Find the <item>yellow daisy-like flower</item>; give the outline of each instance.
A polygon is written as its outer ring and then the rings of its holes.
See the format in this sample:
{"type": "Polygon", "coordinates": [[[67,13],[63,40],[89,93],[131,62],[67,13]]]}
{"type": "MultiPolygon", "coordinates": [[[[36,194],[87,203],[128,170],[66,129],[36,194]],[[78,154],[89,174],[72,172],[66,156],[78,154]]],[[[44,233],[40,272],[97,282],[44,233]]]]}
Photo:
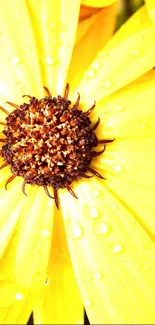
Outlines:
{"type": "MultiPolygon", "coordinates": [[[[113,26],[107,24],[107,14],[114,26],[114,17],[116,13],[115,3],[98,12],[93,16],[81,20],[75,39],[80,7],[80,1],[67,0],[51,1],[9,0],[0,4],[0,44],[1,48],[0,75],[0,124],[1,153],[0,162],[2,167],[0,173],[0,205],[1,209],[0,228],[0,324],[22,324],[26,323],[33,309],[35,324],[83,324],[83,306],[84,304],[91,324],[138,324],[155,323],[155,312],[153,303],[155,296],[155,246],[154,242],[155,232],[154,174],[155,152],[155,73],[152,69],[155,64],[155,31],[148,6],[154,3],[149,2],[133,15],[129,21],[103,46],[112,33],[113,26]],[[49,167],[53,177],[51,183],[54,190],[54,194],[45,175],[49,167]],[[69,163],[70,173],[61,171],[62,164],[66,168],[69,163]],[[40,153],[40,148],[45,149],[45,140],[48,151],[40,153]],[[58,146],[54,149],[55,138],[59,138],[58,146]],[[101,20],[106,32],[101,34],[101,20]],[[95,151],[106,150],[97,157],[95,151]],[[21,98],[26,93],[34,98],[21,98]],[[100,35],[101,39],[99,43],[94,40],[100,35]],[[100,125],[94,124],[100,116],[100,125]],[[84,177],[84,173],[93,177],[89,179],[84,177]],[[62,113],[58,119],[58,108],[62,113]],[[9,183],[6,191],[5,186],[8,179],[9,183]],[[44,135],[40,139],[38,132],[44,135]],[[74,179],[70,185],[70,176],[74,179]],[[65,86],[68,81],[70,89],[65,86]],[[38,187],[38,176],[41,183],[38,187]],[[82,141],[80,146],[79,133],[82,141]],[[52,155],[48,156],[51,149],[52,155]],[[40,170],[40,175],[35,173],[40,170]],[[101,179],[101,175],[107,179],[101,179]]],[[[114,2],[105,0],[106,5],[114,2]]],[[[85,3],[91,6],[93,2],[85,3]]]]}

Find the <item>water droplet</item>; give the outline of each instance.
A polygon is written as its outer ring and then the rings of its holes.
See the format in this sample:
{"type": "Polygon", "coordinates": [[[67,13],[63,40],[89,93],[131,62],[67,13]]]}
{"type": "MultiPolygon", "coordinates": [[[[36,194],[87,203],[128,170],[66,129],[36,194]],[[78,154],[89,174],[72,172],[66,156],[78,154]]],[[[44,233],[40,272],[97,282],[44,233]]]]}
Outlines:
{"type": "Polygon", "coordinates": [[[69,41],[66,40],[62,42],[62,45],[67,48],[71,45],[70,44],[69,41]]]}
{"type": "Polygon", "coordinates": [[[110,228],[108,224],[106,223],[100,222],[96,222],[93,227],[93,231],[94,229],[95,234],[100,235],[108,235],[110,232],[110,228]]]}
{"type": "Polygon", "coordinates": [[[86,300],[84,303],[84,304],[86,307],[90,307],[92,305],[92,301],[90,300],[86,300]]]}
{"type": "Polygon", "coordinates": [[[94,191],[90,191],[92,192],[90,193],[93,197],[97,197],[100,196],[100,192],[97,190],[92,190],[94,191]]]}
{"type": "Polygon", "coordinates": [[[138,263],[135,265],[136,269],[139,269],[140,267],[140,265],[138,263]]]}
{"type": "Polygon", "coordinates": [[[111,210],[116,210],[116,205],[114,203],[111,208],[113,209],[111,210]]]}
{"type": "Polygon", "coordinates": [[[114,254],[118,254],[123,252],[123,250],[124,250],[122,245],[120,244],[114,244],[112,247],[112,253],[114,254]]]}
{"type": "Polygon", "coordinates": [[[29,46],[25,46],[26,51],[30,52],[31,51],[31,47],[29,46]]]}
{"type": "Polygon", "coordinates": [[[17,19],[13,19],[12,22],[14,25],[17,25],[18,21],[17,19]]]}
{"type": "Polygon", "coordinates": [[[45,228],[41,230],[42,236],[45,237],[49,237],[51,233],[51,231],[49,229],[45,228]]]}
{"type": "Polygon", "coordinates": [[[18,300],[22,300],[23,299],[23,295],[20,293],[16,293],[15,298],[18,300]]]}
{"type": "Polygon", "coordinates": [[[93,280],[92,279],[92,276],[88,276],[87,279],[89,281],[93,280]]]}
{"type": "Polygon", "coordinates": [[[69,230],[70,234],[73,239],[78,239],[82,237],[83,235],[83,231],[82,227],[78,221],[76,220],[70,220],[69,224],[68,225],[69,230]]]}
{"type": "Polygon", "coordinates": [[[46,65],[50,65],[54,64],[54,59],[53,58],[48,56],[48,57],[43,58],[43,63],[48,64],[46,65]]]}
{"type": "Polygon", "coordinates": [[[61,72],[64,73],[68,72],[67,71],[67,69],[65,68],[61,68],[61,72]]]}
{"type": "Polygon", "coordinates": [[[106,81],[102,81],[101,84],[101,86],[107,89],[111,87],[112,85],[111,81],[107,80],[106,81]]]}
{"type": "Polygon", "coordinates": [[[0,281],[0,307],[7,307],[11,305],[17,300],[22,300],[24,296],[22,291],[20,290],[18,291],[19,288],[17,284],[15,284],[12,282],[8,280],[2,280],[4,281],[0,281]]]}
{"type": "Polygon", "coordinates": [[[98,272],[94,273],[94,278],[95,280],[99,280],[103,277],[102,276],[101,272],[98,272]]]}
{"type": "Polygon", "coordinates": [[[61,32],[65,30],[66,28],[66,26],[62,24],[61,23],[60,27],[59,27],[61,32]]]}
{"type": "Polygon", "coordinates": [[[120,173],[122,170],[122,166],[120,164],[116,164],[112,166],[114,170],[118,173],[120,173]]]}
{"type": "Polygon", "coordinates": [[[130,52],[132,55],[137,56],[141,53],[138,52],[140,51],[136,49],[132,49],[130,52]]]}
{"type": "Polygon", "coordinates": [[[121,112],[125,109],[121,106],[117,106],[116,109],[118,112],[121,112]]]}
{"type": "Polygon", "coordinates": [[[93,207],[88,206],[84,206],[84,209],[86,217],[90,219],[95,219],[100,217],[100,215],[99,210],[95,207],[91,206],[93,207]]]}
{"type": "Polygon", "coordinates": [[[54,29],[56,28],[56,24],[55,23],[51,23],[50,26],[53,30],[54,29]]]}
{"type": "Polygon", "coordinates": [[[21,61],[20,60],[19,56],[13,56],[12,55],[11,60],[13,64],[17,64],[21,61]]]}
{"type": "Polygon", "coordinates": [[[77,280],[78,284],[81,284],[83,282],[81,281],[83,280],[79,279],[77,280]]]}
{"type": "Polygon", "coordinates": [[[100,67],[100,65],[98,61],[96,61],[92,64],[92,68],[96,70],[98,70],[100,67]]]}
{"type": "Polygon", "coordinates": [[[94,70],[88,70],[85,74],[87,78],[92,78],[96,75],[95,74],[94,70]]]}
{"type": "Polygon", "coordinates": [[[143,130],[147,127],[146,126],[143,122],[140,126],[140,129],[143,130]]]}

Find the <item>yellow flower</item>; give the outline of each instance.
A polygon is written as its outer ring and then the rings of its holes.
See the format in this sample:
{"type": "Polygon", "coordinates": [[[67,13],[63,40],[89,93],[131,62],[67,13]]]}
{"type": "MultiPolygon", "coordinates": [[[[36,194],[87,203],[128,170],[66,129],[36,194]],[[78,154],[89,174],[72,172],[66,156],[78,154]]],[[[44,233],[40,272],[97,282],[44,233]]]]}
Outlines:
{"type": "MultiPolygon", "coordinates": [[[[1,209],[0,228],[0,324],[22,324],[26,323],[33,309],[35,324],[83,324],[83,305],[85,306],[91,324],[143,324],[155,322],[155,310],[153,304],[155,296],[155,246],[154,242],[155,232],[154,168],[155,162],[155,73],[152,69],[155,64],[155,29],[145,6],[135,13],[127,23],[101,49],[112,32],[111,26],[107,26],[106,14],[102,11],[105,24],[105,36],[101,31],[101,11],[97,12],[98,21],[93,17],[81,21],[78,29],[77,40],[74,47],[77,24],[79,17],[80,2],[71,0],[63,1],[40,1],[9,0],[0,4],[0,44],[1,48],[0,75],[0,105],[11,113],[11,106],[6,101],[20,105],[25,101],[21,95],[28,94],[40,99],[45,97],[43,86],[48,88],[53,96],[62,95],[68,81],[70,86],[69,99],[75,104],[80,92],[81,99],[79,110],[87,111],[96,102],[96,106],[89,116],[93,126],[99,116],[101,120],[95,132],[98,139],[116,139],[107,145],[104,153],[92,160],[91,168],[106,178],[106,180],[95,177],[88,179],[83,178],[72,183],[71,188],[79,199],[75,199],[66,189],[59,189],[58,193],[60,209],[58,210],[54,201],[46,195],[43,186],[26,186],[27,197],[22,192],[23,177],[17,177],[9,183],[6,192],[5,183],[12,174],[8,165],[0,171],[0,205],[1,209]],[[94,41],[99,35],[103,37],[100,42],[94,41]]],[[[104,8],[112,22],[115,15],[115,4],[110,8],[104,8]]],[[[1,107],[0,122],[4,124],[6,115],[1,107]]],[[[0,124],[0,139],[6,139],[3,133],[4,125],[0,124]]],[[[4,164],[6,160],[0,156],[0,164],[4,164]]],[[[11,126],[16,127],[16,119],[11,126]]],[[[19,152],[19,159],[23,159],[19,152]]],[[[52,189],[48,188],[52,196],[52,189]]],[[[28,126],[25,132],[29,132],[28,126]]]]}

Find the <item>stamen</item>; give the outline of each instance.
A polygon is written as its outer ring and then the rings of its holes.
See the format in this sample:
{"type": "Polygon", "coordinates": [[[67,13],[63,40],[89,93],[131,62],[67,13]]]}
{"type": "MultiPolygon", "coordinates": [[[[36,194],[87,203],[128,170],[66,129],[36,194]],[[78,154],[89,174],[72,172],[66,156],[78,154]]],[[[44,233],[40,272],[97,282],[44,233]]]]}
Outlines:
{"type": "Polygon", "coordinates": [[[98,144],[105,144],[113,142],[115,139],[105,139],[101,140],[98,140],[98,144]]]}
{"type": "Polygon", "coordinates": [[[93,131],[96,130],[96,129],[98,126],[100,122],[100,118],[98,116],[98,119],[94,126],[93,126],[91,130],[93,131]]]}
{"type": "Polygon", "coordinates": [[[27,182],[28,181],[24,180],[22,186],[22,191],[25,196],[27,196],[26,191],[25,193],[25,189],[27,182]]]}
{"type": "Polygon", "coordinates": [[[64,99],[68,99],[69,89],[69,84],[67,82],[64,94],[64,99]]]}
{"type": "Polygon", "coordinates": [[[4,139],[0,138],[0,142],[6,142],[6,139],[4,139]]]}
{"type": "Polygon", "coordinates": [[[46,185],[42,186],[44,187],[45,192],[49,198],[55,199],[54,198],[54,197],[50,195],[50,194],[46,185]]]}
{"type": "Polygon", "coordinates": [[[0,125],[4,125],[5,127],[6,123],[0,121],[0,125]]]}
{"type": "Polygon", "coordinates": [[[72,187],[68,186],[66,187],[69,192],[74,198],[78,199],[78,198],[74,192],[71,188],[72,187]]]}
{"type": "Polygon", "coordinates": [[[87,111],[85,113],[87,117],[90,113],[91,115],[91,113],[95,107],[96,106],[96,102],[94,100],[94,103],[92,107],[87,111]]]}
{"type": "Polygon", "coordinates": [[[25,98],[23,97],[27,97],[31,99],[32,97],[32,96],[25,94],[21,97],[25,98]]]}
{"type": "Polygon", "coordinates": [[[44,88],[48,96],[48,97],[52,97],[52,95],[48,88],[44,86],[43,88],[44,88]]]}
{"type": "Polygon", "coordinates": [[[84,178],[92,178],[93,176],[94,175],[89,175],[82,173],[80,173],[80,176],[84,178]]]}
{"type": "Polygon", "coordinates": [[[1,170],[7,166],[8,166],[8,163],[4,163],[4,164],[0,166],[0,170],[1,170]]]}
{"type": "Polygon", "coordinates": [[[7,191],[7,185],[17,176],[13,174],[7,181],[5,184],[5,188],[7,191]]]}
{"type": "Polygon", "coordinates": [[[8,115],[9,113],[6,109],[1,106],[0,105],[0,110],[1,110],[8,115]]]}
{"type": "Polygon", "coordinates": [[[105,151],[106,147],[105,145],[103,149],[103,150],[96,152],[98,151],[92,151],[91,153],[93,157],[96,157],[100,155],[105,151]]]}
{"type": "Polygon", "coordinates": [[[99,178],[102,179],[107,179],[105,178],[100,174],[96,171],[89,167],[88,166],[88,170],[93,174],[99,178]]]}
{"type": "Polygon", "coordinates": [[[57,209],[59,210],[59,202],[58,195],[58,191],[55,187],[54,189],[54,198],[57,209]]]}
{"type": "Polygon", "coordinates": [[[21,110],[21,107],[16,104],[15,104],[11,102],[9,102],[7,101],[6,103],[16,108],[17,109],[21,110]]]}
{"type": "Polygon", "coordinates": [[[80,94],[78,93],[77,101],[76,102],[74,106],[74,108],[76,108],[77,109],[79,105],[80,101],[80,94]]]}

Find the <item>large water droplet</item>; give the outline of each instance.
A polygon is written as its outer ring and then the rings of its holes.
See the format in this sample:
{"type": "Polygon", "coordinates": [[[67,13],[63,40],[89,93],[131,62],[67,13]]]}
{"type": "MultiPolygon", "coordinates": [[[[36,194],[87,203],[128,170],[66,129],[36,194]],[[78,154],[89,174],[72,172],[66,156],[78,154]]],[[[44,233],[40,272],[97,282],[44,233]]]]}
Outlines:
{"type": "Polygon", "coordinates": [[[84,209],[86,217],[90,219],[95,219],[100,217],[100,215],[99,210],[95,207],[91,206],[93,207],[88,206],[84,206],[84,209]]]}
{"type": "Polygon", "coordinates": [[[67,222],[67,227],[69,231],[70,236],[74,239],[80,239],[83,235],[83,229],[79,222],[80,221],[74,220],[69,220],[68,224],[67,222]]]}
{"type": "Polygon", "coordinates": [[[110,232],[110,226],[106,223],[100,222],[96,222],[93,226],[93,230],[95,234],[100,235],[108,235],[110,232]]]}

